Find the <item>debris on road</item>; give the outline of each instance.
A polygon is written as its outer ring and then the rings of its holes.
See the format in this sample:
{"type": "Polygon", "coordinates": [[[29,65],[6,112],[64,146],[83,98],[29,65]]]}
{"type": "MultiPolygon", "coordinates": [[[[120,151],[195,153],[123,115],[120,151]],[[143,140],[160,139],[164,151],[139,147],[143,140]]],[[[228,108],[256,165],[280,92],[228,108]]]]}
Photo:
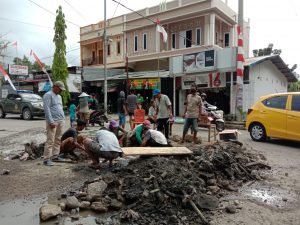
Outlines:
{"type": "MultiPolygon", "coordinates": [[[[250,153],[240,144],[229,142],[220,142],[212,145],[202,146],[198,146],[193,150],[193,154],[188,156],[150,157],[142,157],[131,160],[128,165],[124,166],[115,165],[111,170],[107,169],[100,170],[102,173],[98,179],[86,182],[81,189],[76,191],[74,195],[78,200],[80,205],[84,203],[85,207],[103,213],[116,211],[117,212],[113,218],[107,218],[117,223],[128,224],[196,224],[208,224],[213,211],[218,209],[219,205],[219,198],[223,197],[227,192],[236,191],[244,183],[260,178],[258,171],[254,177],[252,172],[270,168],[267,164],[262,162],[265,159],[261,155],[250,153]]],[[[237,206],[233,205],[225,210],[230,213],[235,213],[237,206]]],[[[106,224],[104,217],[97,220],[99,224],[106,224]]]]}

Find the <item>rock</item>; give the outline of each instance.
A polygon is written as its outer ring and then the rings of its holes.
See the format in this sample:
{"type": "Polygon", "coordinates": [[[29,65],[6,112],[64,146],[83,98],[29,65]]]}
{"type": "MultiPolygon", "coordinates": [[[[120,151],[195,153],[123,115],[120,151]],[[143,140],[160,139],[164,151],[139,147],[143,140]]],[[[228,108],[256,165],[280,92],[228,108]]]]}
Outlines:
{"type": "Polygon", "coordinates": [[[213,193],[216,193],[221,189],[217,186],[208,186],[207,189],[213,193]]]}
{"type": "Polygon", "coordinates": [[[225,209],[227,213],[235,214],[236,212],[236,207],[232,205],[228,205],[230,206],[226,206],[225,209]]]}
{"type": "Polygon", "coordinates": [[[209,179],[207,182],[208,185],[211,186],[216,186],[217,181],[215,180],[217,179],[209,179]]]}
{"type": "Polygon", "coordinates": [[[68,194],[66,193],[62,193],[61,196],[61,198],[67,198],[68,194]]]}
{"type": "Polygon", "coordinates": [[[286,202],[287,201],[289,200],[285,197],[283,197],[282,200],[286,202]]]}
{"type": "Polygon", "coordinates": [[[63,212],[66,208],[66,203],[65,202],[61,202],[60,201],[59,206],[63,212]]]}
{"type": "Polygon", "coordinates": [[[185,141],[189,143],[193,142],[193,136],[189,134],[188,133],[185,137],[185,141]]]}
{"type": "Polygon", "coordinates": [[[168,224],[177,224],[178,220],[177,222],[177,216],[175,215],[171,215],[173,216],[170,216],[168,220],[168,224]]]}
{"type": "Polygon", "coordinates": [[[115,199],[112,199],[110,204],[110,208],[116,210],[120,210],[121,209],[123,205],[122,202],[119,201],[115,199]]]}
{"type": "Polygon", "coordinates": [[[289,174],[286,172],[285,175],[287,178],[289,174]]]}
{"type": "Polygon", "coordinates": [[[108,210],[108,208],[101,202],[93,202],[91,206],[91,210],[92,209],[97,212],[102,213],[107,212],[108,210]]]}
{"type": "Polygon", "coordinates": [[[92,183],[88,185],[87,192],[87,194],[92,196],[97,195],[102,195],[105,190],[107,187],[107,183],[102,180],[101,180],[98,182],[92,183]]]}
{"type": "Polygon", "coordinates": [[[174,142],[178,142],[181,141],[181,137],[178,135],[173,135],[172,139],[174,142]]]}
{"type": "Polygon", "coordinates": [[[3,168],[2,175],[9,175],[10,174],[10,170],[4,169],[3,168]]]}
{"type": "Polygon", "coordinates": [[[81,202],[80,203],[79,208],[84,209],[89,209],[91,204],[89,201],[83,201],[81,202]]]}
{"type": "Polygon", "coordinates": [[[61,208],[59,206],[48,204],[49,205],[45,205],[40,208],[40,216],[41,220],[45,221],[54,217],[56,217],[56,216],[61,214],[62,212],[61,208]]]}
{"type": "Polygon", "coordinates": [[[26,151],[20,158],[21,161],[26,161],[28,159],[29,155],[26,151]]]}
{"type": "Polygon", "coordinates": [[[219,204],[219,201],[217,197],[209,195],[204,194],[200,194],[198,198],[197,199],[197,204],[201,209],[205,209],[212,210],[217,208],[219,204]]]}
{"type": "Polygon", "coordinates": [[[69,196],[71,197],[67,197],[66,202],[66,204],[67,208],[72,209],[78,208],[80,204],[79,203],[78,199],[74,196],[69,196]]]}

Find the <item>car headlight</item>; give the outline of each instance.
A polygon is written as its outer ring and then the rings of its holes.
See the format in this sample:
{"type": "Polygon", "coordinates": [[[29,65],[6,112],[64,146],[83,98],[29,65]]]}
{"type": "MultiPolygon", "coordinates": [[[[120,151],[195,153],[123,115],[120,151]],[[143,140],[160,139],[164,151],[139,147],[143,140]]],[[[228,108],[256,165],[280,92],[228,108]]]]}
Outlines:
{"type": "Polygon", "coordinates": [[[39,108],[43,108],[43,103],[32,103],[32,106],[39,108]]]}

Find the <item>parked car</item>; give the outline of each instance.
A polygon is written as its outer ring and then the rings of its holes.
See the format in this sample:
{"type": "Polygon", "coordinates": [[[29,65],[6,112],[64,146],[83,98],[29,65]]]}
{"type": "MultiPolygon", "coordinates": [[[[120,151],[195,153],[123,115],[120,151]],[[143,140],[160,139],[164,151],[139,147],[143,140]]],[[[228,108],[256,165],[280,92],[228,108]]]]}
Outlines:
{"type": "Polygon", "coordinates": [[[21,93],[8,94],[6,98],[0,101],[0,118],[5,118],[6,114],[9,113],[16,114],[20,114],[21,118],[25,119],[26,120],[30,120],[35,116],[45,116],[44,111],[43,102],[42,98],[38,95],[32,93],[20,92],[21,93]]]}
{"type": "Polygon", "coordinates": [[[246,127],[250,134],[251,138],[255,141],[263,141],[268,137],[300,141],[300,92],[291,92],[289,93],[283,93],[267,95],[260,98],[260,100],[253,105],[250,110],[249,108],[246,123],[246,127]]]}

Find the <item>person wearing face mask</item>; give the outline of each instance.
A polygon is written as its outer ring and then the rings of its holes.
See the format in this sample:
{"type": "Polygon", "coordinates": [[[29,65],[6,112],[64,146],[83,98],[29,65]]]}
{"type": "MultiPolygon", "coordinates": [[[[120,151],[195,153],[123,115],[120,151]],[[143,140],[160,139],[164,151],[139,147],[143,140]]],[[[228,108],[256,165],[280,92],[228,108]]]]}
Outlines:
{"type": "Polygon", "coordinates": [[[192,85],[191,88],[190,92],[191,92],[187,97],[186,101],[184,114],[183,116],[185,119],[182,138],[181,143],[184,143],[185,139],[185,135],[186,135],[190,127],[192,127],[193,133],[193,140],[195,144],[196,142],[196,138],[198,129],[198,125],[197,121],[199,116],[199,112],[201,115],[202,111],[202,100],[200,96],[196,94],[197,90],[196,91],[196,86],[192,85]]]}

